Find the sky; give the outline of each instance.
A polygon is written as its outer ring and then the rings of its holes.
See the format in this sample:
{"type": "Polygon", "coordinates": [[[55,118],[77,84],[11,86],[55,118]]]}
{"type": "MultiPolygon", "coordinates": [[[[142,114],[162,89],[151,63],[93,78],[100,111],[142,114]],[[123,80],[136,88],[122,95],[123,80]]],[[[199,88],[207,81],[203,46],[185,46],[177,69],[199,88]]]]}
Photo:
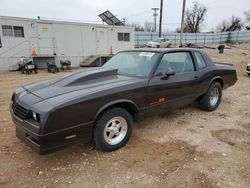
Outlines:
{"type": "MultiPolygon", "coordinates": [[[[98,15],[104,11],[109,10],[120,19],[125,18],[128,23],[137,23],[144,25],[145,21],[152,22],[154,21],[152,8],[158,8],[160,5],[160,0],[87,0],[0,0],[0,16],[10,16],[34,18],[41,17],[41,19],[51,19],[73,21],[78,21],[96,23],[102,23],[98,15]]],[[[196,0],[200,3],[206,6],[208,10],[202,29],[202,31],[212,31],[223,19],[229,19],[232,15],[244,18],[243,12],[250,9],[250,0],[196,0]]],[[[180,27],[182,3],[182,0],[164,0],[163,11],[163,30],[168,31],[173,31],[178,27],[180,27]]],[[[192,6],[193,0],[187,0],[186,8],[191,8],[192,6]]],[[[156,20],[159,21],[159,15],[156,20]]]]}

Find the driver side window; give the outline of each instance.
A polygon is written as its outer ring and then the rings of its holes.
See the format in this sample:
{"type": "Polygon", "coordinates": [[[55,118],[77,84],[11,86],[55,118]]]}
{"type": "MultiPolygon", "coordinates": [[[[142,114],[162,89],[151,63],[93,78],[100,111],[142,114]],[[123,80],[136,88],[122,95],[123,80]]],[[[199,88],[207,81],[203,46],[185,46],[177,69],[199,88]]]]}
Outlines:
{"type": "Polygon", "coordinates": [[[171,70],[175,72],[176,74],[181,73],[194,71],[194,67],[193,62],[191,56],[189,52],[174,52],[170,53],[167,53],[162,57],[161,62],[160,62],[156,71],[155,76],[163,76],[166,72],[171,70]]]}

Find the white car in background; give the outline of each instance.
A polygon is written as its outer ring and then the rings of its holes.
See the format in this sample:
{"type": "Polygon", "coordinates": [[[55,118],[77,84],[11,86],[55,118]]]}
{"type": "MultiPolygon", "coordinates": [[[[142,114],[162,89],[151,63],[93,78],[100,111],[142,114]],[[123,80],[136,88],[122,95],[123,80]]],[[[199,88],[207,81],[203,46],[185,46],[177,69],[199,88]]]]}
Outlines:
{"type": "Polygon", "coordinates": [[[171,43],[172,44],[170,40],[166,38],[156,38],[156,39],[147,43],[147,47],[150,48],[165,48],[170,47],[171,43]]]}

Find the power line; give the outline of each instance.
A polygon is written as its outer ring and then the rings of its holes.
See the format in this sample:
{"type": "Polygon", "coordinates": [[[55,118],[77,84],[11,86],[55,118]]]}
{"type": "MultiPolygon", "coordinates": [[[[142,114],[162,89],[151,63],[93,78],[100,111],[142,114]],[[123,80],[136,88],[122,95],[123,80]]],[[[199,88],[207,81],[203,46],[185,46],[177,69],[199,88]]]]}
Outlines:
{"type": "Polygon", "coordinates": [[[146,10],[133,14],[131,14],[123,17],[127,18],[139,16],[147,14],[148,14],[152,11],[149,9],[147,10],[146,10]]]}

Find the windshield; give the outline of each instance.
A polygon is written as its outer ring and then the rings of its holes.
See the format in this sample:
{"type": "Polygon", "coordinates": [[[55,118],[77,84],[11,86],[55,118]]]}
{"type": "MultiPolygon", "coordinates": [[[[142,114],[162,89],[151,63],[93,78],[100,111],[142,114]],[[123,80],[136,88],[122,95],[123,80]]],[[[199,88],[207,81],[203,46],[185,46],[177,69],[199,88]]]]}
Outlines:
{"type": "Polygon", "coordinates": [[[159,43],[167,41],[169,41],[169,39],[165,38],[158,38],[152,41],[154,42],[158,42],[159,43]]]}
{"type": "Polygon", "coordinates": [[[153,42],[159,42],[159,43],[163,40],[159,38],[155,39],[154,38],[153,42]]]}
{"type": "Polygon", "coordinates": [[[109,60],[106,64],[103,65],[103,67],[118,69],[118,74],[125,75],[142,77],[146,77],[149,76],[155,62],[159,55],[159,53],[147,52],[121,52],[109,60]]]}

